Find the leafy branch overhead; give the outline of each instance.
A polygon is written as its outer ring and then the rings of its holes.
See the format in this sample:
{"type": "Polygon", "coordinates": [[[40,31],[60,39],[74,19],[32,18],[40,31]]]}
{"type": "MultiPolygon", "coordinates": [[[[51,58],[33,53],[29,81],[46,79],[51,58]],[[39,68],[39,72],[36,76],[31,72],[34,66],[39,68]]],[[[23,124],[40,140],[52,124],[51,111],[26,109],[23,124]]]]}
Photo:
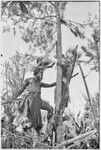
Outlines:
{"type": "Polygon", "coordinates": [[[71,32],[77,37],[79,37],[83,39],[84,38],[85,38],[84,34],[81,32],[80,31],[78,27],[69,21],[68,20],[66,21],[62,19],[60,19],[60,22],[65,25],[69,28],[70,28],[71,32]]]}
{"type": "MultiPolygon", "coordinates": [[[[18,26],[21,31],[22,35],[22,39],[27,43],[29,43],[30,47],[29,48],[34,51],[35,51],[35,47],[40,49],[40,51],[43,51],[49,53],[51,52],[52,46],[52,45],[54,46],[54,44],[57,40],[56,39],[56,31],[57,33],[56,24],[55,3],[47,2],[35,2],[27,1],[29,2],[23,1],[15,1],[17,2],[11,1],[8,2],[2,2],[2,20],[3,18],[6,22],[7,18],[9,18],[12,20],[13,24],[14,34],[15,34],[17,30],[16,27],[17,23],[18,25],[18,26]],[[7,10],[6,15],[7,16],[6,21],[4,18],[5,14],[3,11],[3,10],[7,10]],[[28,23],[27,27],[25,27],[25,24],[28,23]],[[17,14],[15,12],[16,10],[17,14]],[[33,17],[33,21],[32,19],[33,17]]],[[[59,3],[60,19],[61,24],[63,24],[68,27],[71,31],[76,37],[85,38],[84,34],[79,30],[82,28],[82,27],[68,20],[62,19],[64,10],[66,6],[67,2],[61,2],[63,3],[59,3]]],[[[5,29],[7,27],[3,27],[5,31],[9,29],[5,29]]],[[[55,48],[55,47],[53,47],[54,50],[55,48]]],[[[10,28],[9,26],[8,28],[10,28]]]]}

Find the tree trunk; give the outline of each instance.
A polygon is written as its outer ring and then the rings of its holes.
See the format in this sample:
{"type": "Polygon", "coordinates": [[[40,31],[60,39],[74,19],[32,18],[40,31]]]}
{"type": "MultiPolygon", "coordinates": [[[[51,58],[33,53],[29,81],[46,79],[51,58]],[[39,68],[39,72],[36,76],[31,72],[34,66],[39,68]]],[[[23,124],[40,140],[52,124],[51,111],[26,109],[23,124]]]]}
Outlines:
{"type": "MultiPolygon", "coordinates": [[[[61,63],[62,53],[62,45],[61,40],[62,42],[61,37],[61,25],[60,21],[59,10],[58,5],[59,7],[59,2],[56,2],[56,12],[57,26],[57,46],[56,44],[57,51],[56,49],[57,55],[57,61],[61,63]]],[[[62,89],[62,70],[60,66],[58,64],[57,66],[57,82],[55,83],[57,83],[56,87],[55,98],[55,103],[56,101],[55,105],[56,115],[58,115],[59,107],[61,100],[61,95],[62,91],[61,93],[62,89]]]]}
{"type": "MultiPolygon", "coordinates": [[[[58,118],[59,112],[59,108],[61,101],[62,86],[62,71],[61,66],[57,65],[57,78],[56,82],[55,97],[55,121],[56,127],[57,129],[58,121],[59,123],[58,118]]],[[[57,61],[61,63],[62,53],[62,45],[61,40],[62,42],[61,37],[61,25],[60,21],[59,8],[59,2],[54,3],[57,5],[55,5],[56,7],[56,13],[57,27],[57,36],[56,49],[57,61]]],[[[55,130],[55,136],[54,134],[55,140],[54,138],[53,144],[54,146],[57,142],[57,130],[56,128],[55,130]]]]}

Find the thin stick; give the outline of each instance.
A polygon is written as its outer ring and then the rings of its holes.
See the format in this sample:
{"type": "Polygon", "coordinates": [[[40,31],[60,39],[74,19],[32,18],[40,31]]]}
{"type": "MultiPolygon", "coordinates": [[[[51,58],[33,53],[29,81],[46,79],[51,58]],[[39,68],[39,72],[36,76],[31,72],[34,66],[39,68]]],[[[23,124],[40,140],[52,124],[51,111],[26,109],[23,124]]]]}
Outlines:
{"type": "Polygon", "coordinates": [[[84,83],[87,94],[90,105],[94,119],[95,123],[97,123],[96,117],[95,114],[92,103],[90,96],[90,95],[87,83],[84,75],[83,70],[80,63],[79,64],[79,60],[77,60],[79,67],[79,68],[81,72],[84,83]]]}
{"type": "Polygon", "coordinates": [[[10,103],[15,103],[23,100],[25,100],[20,98],[15,100],[10,100],[0,103],[3,105],[10,103]]]}
{"type": "Polygon", "coordinates": [[[79,74],[80,73],[77,73],[75,74],[70,78],[73,78],[79,74]]]}

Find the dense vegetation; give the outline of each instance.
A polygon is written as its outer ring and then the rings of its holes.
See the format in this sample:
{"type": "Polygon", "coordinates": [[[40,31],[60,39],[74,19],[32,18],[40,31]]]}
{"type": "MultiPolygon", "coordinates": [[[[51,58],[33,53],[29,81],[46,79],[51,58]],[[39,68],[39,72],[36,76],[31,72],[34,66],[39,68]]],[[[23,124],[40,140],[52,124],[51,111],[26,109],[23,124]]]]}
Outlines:
{"type": "MultiPolygon", "coordinates": [[[[99,109],[99,92],[92,96],[88,87],[86,79],[90,74],[85,75],[83,70],[82,63],[88,65],[92,64],[90,71],[94,71],[99,73],[99,44],[100,40],[99,31],[99,20],[96,15],[94,19],[92,19],[89,13],[89,19],[83,23],[76,23],[71,21],[64,18],[64,11],[69,2],[44,2],[22,1],[10,1],[4,2],[2,1],[1,5],[2,9],[1,12],[2,30],[3,34],[13,31],[15,37],[17,33],[20,30],[22,39],[29,45],[29,49],[28,53],[23,54],[18,51],[15,52],[17,53],[2,65],[2,75],[4,82],[4,87],[2,91],[1,102],[2,107],[1,126],[1,148],[36,148],[47,149],[52,148],[85,149],[99,149],[99,122],[100,114],[99,109]],[[77,116],[77,117],[72,113],[68,107],[70,100],[69,88],[71,80],[78,75],[78,73],[74,74],[74,68],[78,66],[79,67],[85,87],[86,91],[86,95],[83,96],[85,101],[85,108],[84,113],[81,118],[80,111],[77,116]],[[35,104],[37,108],[33,105],[33,110],[31,102],[26,100],[29,93],[29,85],[32,84],[32,78],[25,79],[26,75],[29,71],[33,73],[35,78],[36,76],[40,84],[36,87],[36,91],[40,87],[38,93],[42,93],[41,92],[41,87],[51,87],[56,86],[55,90],[54,107],[50,106],[49,102],[40,101],[41,94],[37,98],[35,104]],[[62,42],[61,27],[63,25],[71,31],[75,38],[86,39],[88,44],[87,46],[83,45],[81,47],[82,52],[88,59],[82,62],[82,54],[78,52],[78,45],[73,49],[69,49],[63,56],[62,51],[62,42]],[[55,64],[57,71],[57,76],[56,83],[52,83],[51,85],[41,83],[44,73],[48,68],[52,68],[55,64]],[[35,119],[30,120],[30,114],[35,114],[38,110],[43,109],[48,111],[46,112],[41,112],[41,117],[43,125],[43,128],[36,130],[32,124],[37,117],[31,117],[35,119]],[[88,26],[93,29],[92,39],[87,39],[84,33],[85,29],[88,26]],[[41,57],[34,55],[38,51],[43,54],[41,57]],[[39,100],[39,104],[36,104],[38,100],[39,100]],[[52,56],[54,59],[50,60],[52,56]],[[30,104],[26,103],[29,102],[30,104]]],[[[33,97],[29,99],[33,101],[33,97]]]]}

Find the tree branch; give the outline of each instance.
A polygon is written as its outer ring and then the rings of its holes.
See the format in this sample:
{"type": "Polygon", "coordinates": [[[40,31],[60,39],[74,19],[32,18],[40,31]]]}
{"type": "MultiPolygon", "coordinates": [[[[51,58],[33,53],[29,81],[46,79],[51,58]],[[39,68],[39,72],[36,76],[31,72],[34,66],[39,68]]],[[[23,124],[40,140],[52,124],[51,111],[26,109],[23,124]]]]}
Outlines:
{"type": "Polygon", "coordinates": [[[94,119],[95,123],[97,123],[96,117],[95,114],[92,103],[90,96],[89,90],[88,87],[84,74],[81,66],[78,59],[77,58],[78,62],[79,68],[81,72],[81,73],[84,83],[87,94],[89,102],[92,112],[94,119]]]}
{"type": "MultiPolygon", "coordinates": [[[[67,147],[66,148],[70,149],[80,143],[78,140],[77,142],[76,142],[73,144],[67,147]]],[[[85,143],[84,142],[84,144],[85,144],[85,143]]]]}
{"type": "Polygon", "coordinates": [[[77,73],[75,74],[70,78],[73,78],[79,74],[80,73],[77,73]]]}
{"type": "Polygon", "coordinates": [[[40,18],[41,17],[37,18],[39,17],[35,17],[35,19],[40,19],[41,20],[49,18],[56,17],[55,15],[51,16],[47,16],[40,18]]]}
{"type": "Polygon", "coordinates": [[[54,82],[51,84],[49,84],[41,82],[41,87],[48,88],[56,86],[56,82],[54,82]]]}
{"type": "Polygon", "coordinates": [[[12,100],[8,100],[4,102],[0,103],[3,105],[10,103],[13,103],[18,102],[23,100],[25,99],[18,98],[20,99],[12,100]]]}
{"type": "Polygon", "coordinates": [[[60,144],[59,144],[55,147],[53,148],[56,149],[61,148],[66,145],[68,145],[77,141],[80,141],[88,137],[89,136],[90,136],[96,133],[97,132],[96,128],[95,130],[87,132],[87,133],[80,135],[76,137],[65,142],[63,142],[60,144]]]}
{"type": "MultiPolygon", "coordinates": [[[[56,82],[54,82],[51,84],[49,84],[41,82],[41,87],[48,88],[56,86],[56,82]]],[[[70,78],[73,78],[79,74],[80,73],[77,73],[75,74],[70,78]]]]}

